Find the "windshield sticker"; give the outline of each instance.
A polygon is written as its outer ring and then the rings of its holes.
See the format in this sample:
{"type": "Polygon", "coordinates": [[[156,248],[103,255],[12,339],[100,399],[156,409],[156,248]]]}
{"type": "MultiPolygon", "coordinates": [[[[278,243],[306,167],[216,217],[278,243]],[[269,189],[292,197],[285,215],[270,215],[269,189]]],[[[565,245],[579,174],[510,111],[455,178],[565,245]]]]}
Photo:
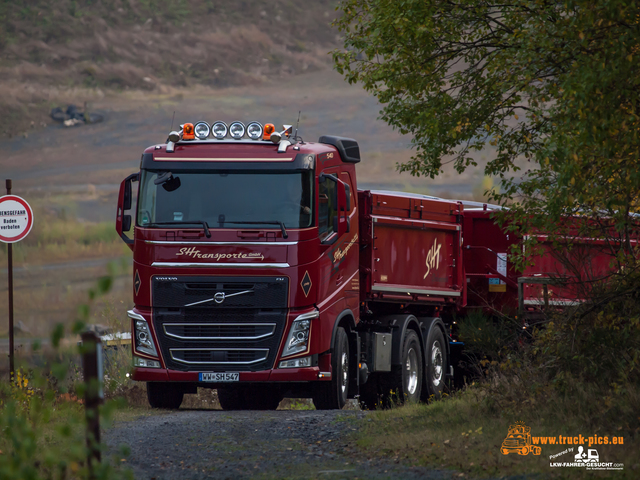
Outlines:
{"type": "Polygon", "coordinates": [[[259,260],[264,260],[264,254],[256,252],[250,253],[201,253],[200,250],[194,247],[185,247],[180,249],[176,256],[186,256],[191,258],[208,259],[212,259],[218,261],[228,259],[259,260]]]}

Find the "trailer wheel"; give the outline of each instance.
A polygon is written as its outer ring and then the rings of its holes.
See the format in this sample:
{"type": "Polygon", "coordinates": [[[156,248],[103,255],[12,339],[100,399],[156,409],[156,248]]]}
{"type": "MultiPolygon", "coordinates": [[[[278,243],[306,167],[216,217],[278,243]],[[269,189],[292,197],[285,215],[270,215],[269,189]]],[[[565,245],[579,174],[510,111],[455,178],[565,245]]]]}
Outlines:
{"type": "Polygon", "coordinates": [[[184,397],[184,393],[179,385],[162,382],[147,382],[147,396],[149,404],[152,408],[167,409],[179,409],[184,397]]]}
{"type": "Polygon", "coordinates": [[[441,330],[434,326],[429,333],[426,346],[426,353],[425,357],[426,361],[426,388],[422,400],[427,401],[433,398],[440,399],[444,389],[446,373],[447,357],[446,346],[444,342],[444,337],[441,330]]]}
{"type": "Polygon", "coordinates": [[[337,327],[334,351],[332,357],[332,377],[330,381],[326,382],[318,382],[314,385],[313,400],[315,406],[317,410],[342,409],[346,403],[349,389],[349,347],[347,335],[343,327],[337,327]]]}

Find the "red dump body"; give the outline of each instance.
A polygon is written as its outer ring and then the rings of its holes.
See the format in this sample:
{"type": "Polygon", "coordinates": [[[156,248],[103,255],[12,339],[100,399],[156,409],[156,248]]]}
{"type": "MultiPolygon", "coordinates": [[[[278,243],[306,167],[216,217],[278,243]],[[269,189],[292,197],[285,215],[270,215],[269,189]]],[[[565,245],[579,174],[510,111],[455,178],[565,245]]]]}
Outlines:
{"type": "Polygon", "coordinates": [[[523,272],[517,272],[509,258],[513,246],[521,241],[516,235],[506,233],[491,216],[495,206],[471,206],[467,204],[464,213],[463,231],[464,243],[463,250],[468,292],[468,307],[514,314],[518,308],[524,313],[535,310],[542,305],[562,307],[582,302],[588,294],[583,288],[608,277],[613,272],[611,251],[604,241],[591,238],[572,237],[553,246],[547,235],[537,235],[538,249],[523,272]]]}
{"type": "Polygon", "coordinates": [[[443,200],[433,200],[409,194],[359,191],[358,196],[361,212],[360,221],[361,243],[360,265],[361,279],[361,301],[435,302],[460,306],[464,305],[464,273],[461,258],[461,239],[463,207],[459,202],[443,200]]]}

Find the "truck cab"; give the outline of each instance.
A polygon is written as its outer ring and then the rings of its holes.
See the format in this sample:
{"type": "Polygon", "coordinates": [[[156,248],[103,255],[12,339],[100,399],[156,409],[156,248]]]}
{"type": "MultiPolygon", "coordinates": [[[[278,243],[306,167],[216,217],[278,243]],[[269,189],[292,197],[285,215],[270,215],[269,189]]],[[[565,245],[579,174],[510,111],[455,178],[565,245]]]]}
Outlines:
{"type": "Polygon", "coordinates": [[[116,226],[118,233],[133,252],[133,307],[130,311],[134,365],[133,380],[146,381],[149,401],[153,407],[178,408],[185,393],[195,393],[198,386],[216,388],[224,409],[275,408],[285,394],[312,397],[318,408],[342,408],[349,395],[349,379],[355,375],[357,340],[344,331],[354,331],[359,321],[358,232],[355,164],[361,159],[356,141],[327,135],[314,144],[293,138],[290,125],[277,132],[272,124],[213,123],[200,122],[171,133],[166,143],[151,146],[143,152],[139,172],[126,177],[120,188],[116,226]],[[134,203],[132,184],[138,182],[137,199],[134,203]],[[341,342],[342,351],[335,355],[335,341],[341,342]]]}

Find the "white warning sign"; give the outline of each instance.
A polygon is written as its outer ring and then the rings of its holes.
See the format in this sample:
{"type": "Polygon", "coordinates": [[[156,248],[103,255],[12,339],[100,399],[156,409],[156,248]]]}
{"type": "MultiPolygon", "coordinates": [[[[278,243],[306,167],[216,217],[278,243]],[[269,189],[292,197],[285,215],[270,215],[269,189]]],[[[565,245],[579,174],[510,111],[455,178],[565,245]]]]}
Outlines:
{"type": "Polygon", "coordinates": [[[0,196],[0,241],[4,243],[14,243],[19,241],[26,237],[30,231],[33,225],[33,211],[27,202],[20,197],[13,195],[0,196]]]}

